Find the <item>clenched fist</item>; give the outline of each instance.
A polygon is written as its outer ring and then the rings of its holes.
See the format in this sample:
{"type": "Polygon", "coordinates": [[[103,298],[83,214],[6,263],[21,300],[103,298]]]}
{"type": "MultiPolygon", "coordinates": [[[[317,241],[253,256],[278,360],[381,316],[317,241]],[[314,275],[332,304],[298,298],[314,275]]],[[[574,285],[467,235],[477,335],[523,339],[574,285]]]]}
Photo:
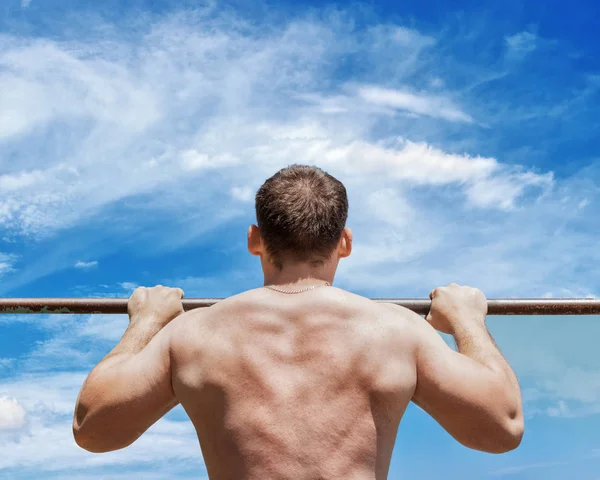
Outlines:
{"type": "Polygon", "coordinates": [[[152,288],[139,287],[135,290],[128,301],[128,313],[130,318],[130,322],[145,321],[158,322],[162,328],[172,320],[184,312],[183,306],[181,301],[184,295],[183,289],[178,288],[170,288],[159,285],[152,288]]]}
{"type": "Polygon", "coordinates": [[[478,289],[466,286],[461,286],[453,283],[446,287],[439,287],[435,289],[429,294],[432,301],[430,312],[425,318],[436,330],[449,334],[454,334],[461,326],[465,326],[474,322],[479,325],[485,325],[485,319],[488,311],[487,300],[484,294],[478,289]]]}

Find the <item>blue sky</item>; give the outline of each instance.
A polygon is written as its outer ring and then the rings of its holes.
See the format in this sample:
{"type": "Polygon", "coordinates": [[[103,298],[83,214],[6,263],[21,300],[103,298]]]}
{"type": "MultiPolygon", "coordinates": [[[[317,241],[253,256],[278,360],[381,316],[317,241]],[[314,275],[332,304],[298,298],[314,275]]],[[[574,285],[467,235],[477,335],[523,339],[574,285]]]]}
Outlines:
{"type": "MultiPolygon", "coordinates": [[[[336,285],[372,297],[426,297],[432,288],[453,282],[480,287],[488,297],[598,297],[600,165],[596,147],[600,126],[600,34],[594,2],[428,1],[324,4],[320,2],[126,2],[76,2],[61,0],[3,1],[0,12],[0,296],[128,296],[136,285],[164,284],[182,287],[189,297],[224,297],[261,284],[259,265],[245,250],[246,227],[254,221],[252,195],[266,178],[290,163],[316,164],[340,178],[348,187],[356,252],[340,266],[336,285]]],[[[193,430],[178,407],[127,450],[98,456],[76,448],[70,432],[72,409],[85,374],[117,343],[127,324],[126,317],[98,316],[0,316],[0,478],[31,479],[204,478],[205,472],[193,430]]],[[[600,472],[600,357],[596,354],[600,328],[598,317],[490,317],[488,326],[521,380],[527,421],[521,448],[500,457],[470,451],[455,442],[421,410],[412,406],[402,421],[389,479],[599,479],[600,472]]]]}

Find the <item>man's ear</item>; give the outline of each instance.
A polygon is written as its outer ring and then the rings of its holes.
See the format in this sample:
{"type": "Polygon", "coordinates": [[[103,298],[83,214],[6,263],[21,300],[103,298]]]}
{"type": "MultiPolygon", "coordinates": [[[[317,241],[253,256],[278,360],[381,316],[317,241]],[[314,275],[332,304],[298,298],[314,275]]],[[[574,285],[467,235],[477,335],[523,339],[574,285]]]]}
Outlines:
{"type": "Polygon", "coordinates": [[[255,225],[251,225],[248,230],[248,249],[249,253],[255,256],[259,256],[263,253],[263,249],[262,238],[260,234],[259,228],[255,225]]]}
{"type": "Polygon", "coordinates": [[[350,228],[345,228],[342,234],[342,237],[340,242],[339,253],[339,258],[345,258],[351,255],[352,251],[352,247],[353,237],[352,232],[350,228]]]}

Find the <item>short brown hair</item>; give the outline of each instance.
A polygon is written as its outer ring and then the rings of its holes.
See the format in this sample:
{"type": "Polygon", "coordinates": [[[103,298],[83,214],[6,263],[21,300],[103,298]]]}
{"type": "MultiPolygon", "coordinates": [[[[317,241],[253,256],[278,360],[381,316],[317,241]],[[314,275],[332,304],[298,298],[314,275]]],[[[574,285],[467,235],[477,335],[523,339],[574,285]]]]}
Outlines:
{"type": "Polygon", "coordinates": [[[348,202],[346,189],[340,181],[317,167],[300,165],[293,165],[279,171],[262,185],[256,195],[256,213],[258,225],[269,257],[275,266],[282,268],[284,258],[290,258],[296,261],[308,261],[312,260],[321,262],[330,256],[340,239],[346,224],[348,213],[348,202]]]}

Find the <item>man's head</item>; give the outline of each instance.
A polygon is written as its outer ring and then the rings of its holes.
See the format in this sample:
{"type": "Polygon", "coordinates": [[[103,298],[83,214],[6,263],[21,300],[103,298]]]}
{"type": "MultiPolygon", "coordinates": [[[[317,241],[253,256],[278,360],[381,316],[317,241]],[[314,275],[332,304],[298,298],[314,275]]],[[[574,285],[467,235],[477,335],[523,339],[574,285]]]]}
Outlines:
{"type": "Polygon", "coordinates": [[[342,183],[317,167],[294,165],[277,172],[262,185],[256,195],[256,213],[258,226],[250,226],[248,246],[250,252],[280,269],[287,263],[311,262],[316,265],[348,256],[351,252],[351,231],[345,227],[348,214],[348,202],[346,190],[342,183]]]}

